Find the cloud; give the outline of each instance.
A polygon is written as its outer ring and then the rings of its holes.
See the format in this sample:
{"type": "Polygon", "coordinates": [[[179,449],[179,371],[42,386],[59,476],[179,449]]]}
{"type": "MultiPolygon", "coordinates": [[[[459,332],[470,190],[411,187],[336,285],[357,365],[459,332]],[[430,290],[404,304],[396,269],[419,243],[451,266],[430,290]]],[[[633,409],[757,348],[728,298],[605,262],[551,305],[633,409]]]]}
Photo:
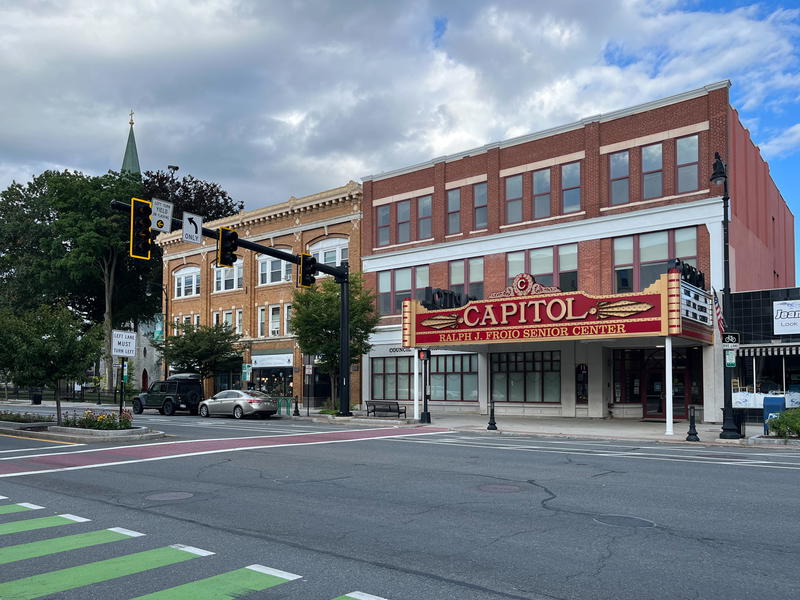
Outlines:
{"type": "MultiPolygon", "coordinates": [[[[128,110],[134,108],[140,161],[144,169],[164,169],[168,163],[181,165],[181,172],[217,182],[252,208],[333,187],[367,174],[389,170],[673,94],[727,78],[733,79],[732,97],[758,138],[776,130],[772,116],[796,113],[800,96],[797,48],[800,13],[796,10],[767,10],[758,5],[729,10],[674,0],[609,0],[604,2],[507,0],[502,2],[417,0],[407,2],[191,0],[157,3],[139,0],[118,4],[89,0],[4,3],[0,45],[3,133],[0,137],[0,188],[47,165],[61,165],[95,174],[120,167],[127,133],[128,110]]],[[[778,145],[778,137],[761,147],[778,145]]]]}
{"type": "Polygon", "coordinates": [[[800,150],[800,123],[797,123],[759,146],[763,156],[768,159],[779,159],[794,154],[800,150]]]}

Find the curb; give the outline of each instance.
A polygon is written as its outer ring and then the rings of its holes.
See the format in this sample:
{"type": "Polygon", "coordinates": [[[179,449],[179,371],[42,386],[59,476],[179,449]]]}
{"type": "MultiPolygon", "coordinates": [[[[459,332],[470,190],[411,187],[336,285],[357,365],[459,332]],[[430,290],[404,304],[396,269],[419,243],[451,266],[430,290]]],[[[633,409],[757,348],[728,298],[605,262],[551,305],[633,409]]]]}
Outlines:
{"type": "Polygon", "coordinates": [[[80,443],[97,443],[143,441],[161,439],[167,436],[164,432],[151,430],[145,427],[134,428],[138,433],[131,433],[127,430],[82,430],[78,428],[59,427],[54,423],[20,423],[0,422],[0,432],[21,437],[45,440],[60,441],[80,443]]]}

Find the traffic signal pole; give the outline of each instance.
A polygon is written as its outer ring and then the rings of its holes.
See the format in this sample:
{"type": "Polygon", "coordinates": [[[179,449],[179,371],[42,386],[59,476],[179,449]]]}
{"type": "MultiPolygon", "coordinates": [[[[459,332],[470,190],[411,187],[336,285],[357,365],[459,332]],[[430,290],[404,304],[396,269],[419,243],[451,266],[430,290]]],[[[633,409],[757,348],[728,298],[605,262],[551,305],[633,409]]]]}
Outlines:
{"type": "MultiPolygon", "coordinates": [[[[352,416],[349,409],[350,391],[350,337],[349,328],[350,320],[349,297],[349,265],[345,260],[340,267],[334,267],[318,262],[313,265],[315,271],[331,275],[340,286],[340,362],[339,367],[340,403],[338,416],[352,416]]],[[[302,255],[295,255],[253,242],[238,238],[237,247],[246,249],[294,264],[301,265],[302,255]]],[[[130,214],[131,205],[117,200],[111,200],[111,207],[130,214]]],[[[218,240],[220,236],[219,231],[201,227],[202,235],[218,240]]],[[[183,221],[172,217],[172,229],[179,229],[183,228],[183,221]]]]}

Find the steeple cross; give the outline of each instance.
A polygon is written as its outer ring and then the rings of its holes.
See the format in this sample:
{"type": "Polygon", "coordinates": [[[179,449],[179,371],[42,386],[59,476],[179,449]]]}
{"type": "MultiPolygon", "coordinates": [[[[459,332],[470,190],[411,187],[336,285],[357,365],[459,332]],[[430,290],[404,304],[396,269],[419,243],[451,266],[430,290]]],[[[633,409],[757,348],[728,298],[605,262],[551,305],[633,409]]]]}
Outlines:
{"type": "Polygon", "coordinates": [[[132,125],[134,124],[133,118],[134,114],[133,110],[131,109],[130,115],[130,119],[129,124],[132,125]]]}

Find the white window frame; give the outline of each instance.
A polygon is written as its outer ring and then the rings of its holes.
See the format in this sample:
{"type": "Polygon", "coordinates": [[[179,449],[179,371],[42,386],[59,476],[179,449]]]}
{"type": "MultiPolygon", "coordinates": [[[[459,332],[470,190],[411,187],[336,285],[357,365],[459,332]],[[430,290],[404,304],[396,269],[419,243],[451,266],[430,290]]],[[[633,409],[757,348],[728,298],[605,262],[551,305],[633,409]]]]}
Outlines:
{"type": "Polygon", "coordinates": [[[174,299],[190,297],[195,297],[200,295],[200,268],[195,266],[191,266],[180,269],[173,274],[173,281],[174,299]],[[191,293],[185,294],[183,293],[188,282],[191,289],[191,293]]]}
{"type": "Polygon", "coordinates": [[[266,319],[266,307],[258,307],[258,337],[266,337],[266,326],[267,328],[266,319]]]}
{"type": "Polygon", "coordinates": [[[178,335],[178,326],[180,322],[180,317],[174,317],[173,324],[173,336],[174,336],[178,335]]]}
{"type": "Polygon", "coordinates": [[[199,327],[200,325],[200,314],[196,314],[195,316],[194,314],[194,323],[196,327],[199,327]]]}
{"type": "Polygon", "coordinates": [[[284,331],[286,336],[292,335],[290,331],[291,313],[291,309],[292,305],[289,303],[284,304],[284,331]]]}
{"type": "Polygon", "coordinates": [[[268,329],[269,337],[281,337],[281,305],[269,305],[268,315],[269,319],[268,324],[268,329]],[[274,326],[273,318],[273,314],[277,314],[277,326],[274,326]]]}
{"type": "Polygon", "coordinates": [[[243,332],[243,309],[236,309],[236,333],[242,336],[243,332]]]}
{"type": "MultiPolygon", "coordinates": [[[[258,257],[258,286],[269,285],[274,285],[292,281],[293,263],[280,259],[264,256],[258,257]],[[281,264],[280,277],[275,280],[273,275],[275,272],[272,268],[276,262],[281,264]]],[[[291,249],[283,249],[284,251],[291,252],[291,249]]]]}
{"type": "Polygon", "coordinates": [[[243,289],[243,261],[239,258],[232,267],[220,267],[214,266],[214,292],[217,293],[243,289]],[[227,281],[231,281],[233,287],[227,287],[227,281]]]}
{"type": "Polygon", "coordinates": [[[218,312],[213,312],[212,317],[212,322],[213,326],[219,326],[220,324],[220,313],[218,312]]]}
{"type": "Polygon", "coordinates": [[[226,310],[228,311],[223,311],[222,316],[222,323],[226,328],[232,329],[234,325],[234,314],[233,310],[226,310]]]}
{"type": "MultiPolygon", "coordinates": [[[[331,266],[340,266],[343,260],[349,260],[349,238],[341,237],[328,237],[313,244],[308,248],[307,252],[313,256],[319,263],[331,266]],[[335,252],[335,264],[327,263],[323,261],[326,252],[331,252],[335,252]]],[[[318,273],[317,277],[323,276],[327,276],[326,274],[318,273]]]]}

